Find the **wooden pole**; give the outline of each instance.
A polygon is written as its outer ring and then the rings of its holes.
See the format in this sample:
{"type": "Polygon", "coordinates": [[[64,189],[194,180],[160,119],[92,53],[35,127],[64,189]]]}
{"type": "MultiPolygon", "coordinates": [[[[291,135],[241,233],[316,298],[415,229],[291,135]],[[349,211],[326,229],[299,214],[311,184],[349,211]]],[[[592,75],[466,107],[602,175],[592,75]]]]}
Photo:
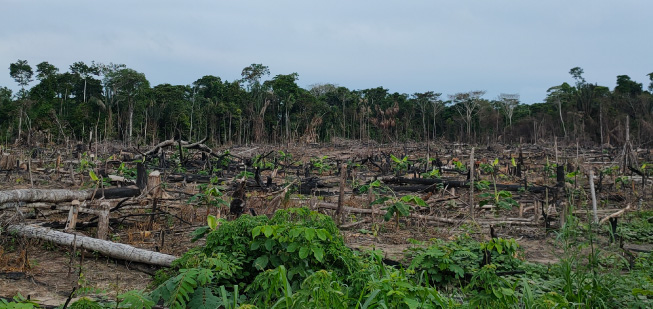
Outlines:
{"type": "Polygon", "coordinates": [[[474,198],[474,147],[472,147],[470,155],[470,188],[469,205],[469,209],[470,217],[473,221],[474,219],[474,205],[475,207],[474,198]]]}
{"type": "Polygon", "coordinates": [[[595,189],[594,182],[594,174],[593,170],[589,170],[589,179],[591,194],[592,200],[593,220],[594,223],[598,223],[597,206],[597,202],[595,189]]]}
{"type": "Polygon", "coordinates": [[[336,211],[336,219],[340,224],[344,223],[344,217],[342,216],[342,212],[344,201],[344,193],[347,176],[347,166],[346,164],[342,164],[340,172],[341,176],[340,184],[339,188],[339,192],[338,207],[336,211]]]}

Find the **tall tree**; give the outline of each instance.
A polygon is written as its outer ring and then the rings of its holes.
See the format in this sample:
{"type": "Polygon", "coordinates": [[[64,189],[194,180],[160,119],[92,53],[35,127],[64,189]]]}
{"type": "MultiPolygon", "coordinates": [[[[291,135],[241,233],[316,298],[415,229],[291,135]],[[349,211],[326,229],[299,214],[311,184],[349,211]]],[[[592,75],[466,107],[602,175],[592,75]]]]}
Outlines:
{"type": "Polygon", "coordinates": [[[632,80],[628,75],[618,75],[617,78],[617,82],[616,86],[614,90],[615,93],[623,96],[627,96],[636,97],[642,93],[643,84],[632,80]]]}
{"type": "Polygon", "coordinates": [[[19,60],[15,63],[10,63],[10,76],[18,83],[21,88],[19,95],[20,101],[21,99],[19,110],[18,139],[20,139],[22,134],[22,123],[23,115],[25,111],[25,104],[24,100],[27,94],[25,88],[33,79],[33,71],[31,67],[26,60],[19,60]]]}
{"type": "Polygon", "coordinates": [[[511,94],[501,93],[498,97],[498,101],[501,107],[501,110],[504,114],[508,120],[509,126],[512,127],[512,119],[514,112],[514,110],[519,103],[520,98],[520,94],[511,94]]]}
{"type": "Polygon", "coordinates": [[[560,120],[563,130],[565,139],[567,137],[567,133],[564,121],[562,112],[563,108],[563,104],[569,101],[574,93],[574,89],[566,82],[560,85],[552,87],[547,90],[548,95],[546,100],[548,103],[555,104],[559,112],[560,120]]]}
{"type": "Polygon", "coordinates": [[[426,123],[428,113],[431,106],[436,107],[436,103],[441,95],[441,93],[436,93],[433,91],[429,91],[421,93],[414,93],[413,98],[414,102],[418,105],[422,117],[422,126],[423,132],[422,139],[428,139],[428,134],[427,121],[426,123]]]}
{"type": "Polygon", "coordinates": [[[127,111],[128,125],[126,135],[127,142],[131,145],[133,133],[133,126],[134,110],[137,99],[144,94],[145,90],[150,88],[149,83],[144,74],[128,68],[124,68],[112,73],[110,79],[110,87],[115,89],[115,94],[117,98],[117,102],[122,102],[127,105],[127,111]]]}
{"type": "Polygon", "coordinates": [[[284,74],[277,75],[271,80],[267,82],[272,89],[280,107],[284,110],[285,126],[285,138],[287,142],[291,140],[290,123],[290,112],[299,94],[300,87],[295,83],[298,79],[298,73],[284,74]]]}
{"type": "MultiPolygon", "coordinates": [[[[241,81],[245,83],[249,92],[249,96],[247,106],[250,111],[248,114],[254,124],[250,127],[254,129],[254,140],[260,143],[265,135],[265,127],[264,116],[270,102],[267,98],[267,90],[261,82],[262,77],[270,74],[269,68],[261,64],[252,64],[244,68],[241,73],[241,81]]],[[[247,138],[243,132],[248,128],[244,127],[240,130],[243,138],[247,138]]]]}
{"type": "Polygon", "coordinates": [[[119,85],[113,80],[118,77],[118,71],[126,68],[127,65],[110,63],[108,64],[98,64],[98,67],[103,78],[102,83],[104,94],[104,103],[107,109],[105,136],[110,137],[114,136],[113,113],[114,108],[117,106],[117,94],[119,85]]]}
{"type": "Polygon", "coordinates": [[[80,62],[76,62],[71,65],[70,68],[71,73],[78,75],[82,78],[84,82],[83,93],[83,102],[86,102],[87,98],[86,94],[87,84],[87,79],[93,75],[97,76],[100,74],[101,66],[96,65],[93,61],[90,66],[81,61],[80,62]]]}
{"type": "Polygon", "coordinates": [[[58,68],[51,64],[46,61],[40,63],[36,65],[37,70],[37,74],[36,78],[42,81],[49,78],[55,77],[59,70],[58,68]]]}
{"type": "Polygon", "coordinates": [[[470,141],[471,139],[471,131],[472,123],[474,116],[478,113],[481,97],[487,92],[479,90],[466,92],[458,93],[449,96],[452,101],[453,106],[463,119],[466,125],[467,136],[467,140],[470,141]]]}

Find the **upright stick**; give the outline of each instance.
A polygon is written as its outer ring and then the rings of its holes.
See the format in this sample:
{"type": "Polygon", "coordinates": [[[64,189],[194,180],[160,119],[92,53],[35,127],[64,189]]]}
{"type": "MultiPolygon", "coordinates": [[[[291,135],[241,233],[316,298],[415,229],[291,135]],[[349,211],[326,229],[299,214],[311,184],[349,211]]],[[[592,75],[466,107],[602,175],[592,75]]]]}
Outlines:
{"type": "Polygon", "coordinates": [[[597,212],[597,204],[595,188],[594,183],[594,174],[593,170],[589,170],[589,179],[591,194],[592,200],[593,220],[594,224],[599,222],[597,212]]]}
{"type": "Polygon", "coordinates": [[[470,155],[470,165],[469,169],[470,175],[470,193],[469,202],[470,200],[469,206],[470,216],[473,221],[474,219],[474,205],[475,207],[474,200],[474,147],[472,147],[470,155]]]}

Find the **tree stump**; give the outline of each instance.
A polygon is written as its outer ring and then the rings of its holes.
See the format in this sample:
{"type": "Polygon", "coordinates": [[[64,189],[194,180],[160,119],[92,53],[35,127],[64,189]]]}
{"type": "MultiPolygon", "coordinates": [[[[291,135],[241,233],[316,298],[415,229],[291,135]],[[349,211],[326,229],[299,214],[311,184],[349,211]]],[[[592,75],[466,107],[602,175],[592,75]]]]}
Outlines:
{"type": "Polygon", "coordinates": [[[103,240],[108,240],[109,222],[109,215],[111,207],[109,202],[103,201],[100,205],[100,210],[101,212],[99,216],[97,235],[97,238],[103,240]]]}
{"type": "Polygon", "coordinates": [[[80,204],[79,200],[73,200],[71,203],[72,208],[70,208],[66,226],[64,231],[71,231],[75,230],[77,218],[79,210],[80,204]]]}

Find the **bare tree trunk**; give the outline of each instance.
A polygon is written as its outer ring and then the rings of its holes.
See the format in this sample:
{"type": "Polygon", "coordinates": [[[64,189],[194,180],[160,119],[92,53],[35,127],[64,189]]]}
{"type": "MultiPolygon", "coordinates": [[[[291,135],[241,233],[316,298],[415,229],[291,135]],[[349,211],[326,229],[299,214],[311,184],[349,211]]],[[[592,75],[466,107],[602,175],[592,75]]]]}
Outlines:
{"type": "Polygon", "coordinates": [[[558,104],[559,114],[560,118],[564,133],[564,137],[567,138],[567,133],[563,118],[562,113],[561,103],[558,97],[558,104]]]}
{"type": "Polygon", "coordinates": [[[132,139],[133,120],[134,106],[133,102],[130,101],[129,103],[128,110],[128,122],[129,120],[128,127],[128,145],[130,145],[131,147],[132,139]]]}

